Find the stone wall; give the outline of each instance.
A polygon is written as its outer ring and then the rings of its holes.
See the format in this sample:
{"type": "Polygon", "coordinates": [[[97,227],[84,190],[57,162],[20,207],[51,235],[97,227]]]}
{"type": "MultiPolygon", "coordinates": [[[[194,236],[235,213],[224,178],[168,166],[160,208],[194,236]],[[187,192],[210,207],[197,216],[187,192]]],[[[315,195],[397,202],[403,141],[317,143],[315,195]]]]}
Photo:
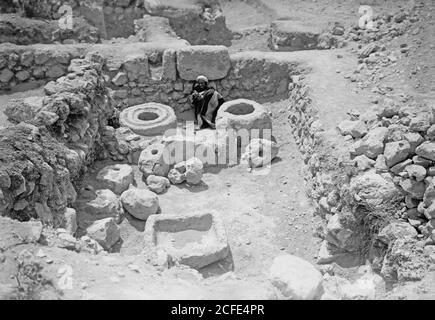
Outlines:
{"type": "Polygon", "coordinates": [[[8,42],[13,44],[26,45],[37,43],[41,43],[45,44],[50,43],[62,43],[67,44],[84,42],[85,43],[100,43],[101,37],[99,29],[90,25],[83,17],[76,17],[74,20],[73,29],[67,30],[61,29],[57,20],[40,20],[25,18],[19,16],[15,14],[0,15],[0,43],[4,43],[8,42]]]}
{"type": "Polygon", "coordinates": [[[59,0],[20,0],[18,5],[14,4],[10,7],[0,7],[2,13],[16,13],[32,19],[44,19],[56,21],[61,17],[59,10],[61,6],[65,4],[71,6],[75,20],[82,16],[91,26],[96,27],[103,38],[126,38],[135,34],[134,21],[141,18],[147,14],[167,18],[171,26],[180,38],[186,39],[190,44],[216,44],[231,45],[232,33],[226,26],[225,18],[217,0],[195,0],[187,1],[187,5],[183,3],[160,1],[158,6],[151,6],[152,1],[134,0],[59,0]]]}
{"type": "Polygon", "coordinates": [[[431,149],[431,128],[434,120],[432,107],[403,105],[401,109],[397,103],[388,99],[375,108],[364,113],[351,115],[351,119],[340,123],[337,131],[325,130],[317,114],[318,106],[314,106],[310,98],[310,90],[303,79],[297,76],[292,78],[289,88],[291,120],[295,137],[306,163],[306,191],[315,202],[317,213],[325,219],[325,226],[321,234],[324,240],[319,251],[318,263],[344,262],[365,263],[365,259],[369,259],[376,271],[380,272],[385,279],[391,281],[417,280],[422,278],[428,270],[430,261],[424,250],[424,246],[434,244],[433,230],[435,226],[431,207],[433,199],[433,186],[431,174],[433,163],[431,149]]]}
{"type": "Polygon", "coordinates": [[[104,0],[104,21],[106,32],[107,38],[116,38],[121,37],[125,38],[131,35],[135,34],[134,24],[134,20],[142,18],[147,12],[143,5],[143,1],[131,0],[123,0],[119,1],[111,0],[104,0]]]}
{"type": "Polygon", "coordinates": [[[187,97],[191,93],[193,82],[197,75],[204,74],[213,79],[211,83],[227,100],[239,98],[250,98],[260,102],[275,101],[286,97],[290,75],[299,73],[298,65],[280,61],[270,61],[262,55],[242,54],[229,55],[225,47],[192,46],[185,49],[171,49],[147,55],[135,55],[127,57],[122,61],[109,61],[105,69],[111,80],[110,88],[114,90],[113,96],[120,109],[145,102],[158,102],[170,105],[178,113],[188,110],[190,106],[187,101],[187,97]],[[211,65],[209,61],[216,61],[216,69],[211,65]],[[193,58],[186,57],[187,54],[193,58]]]}
{"type": "Polygon", "coordinates": [[[88,164],[94,160],[102,148],[100,133],[105,127],[114,110],[102,72],[103,57],[90,53],[85,59],[74,59],[69,67],[68,75],[46,85],[45,90],[46,96],[41,99],[37,98],[26,101],[15,101],[13,106],[8,107],[7,114],[20,124],[0,130],[0,215],[5,215],[24,220],[31,218],[38,218],[46,223],[57,223],[67,207],[75,201],[76,197],[75,185],[88,164]]]}
{"type": "Polygon", "coordinates": [[[13,89],[18,90],[20,86],[24,89],[37,87],[50,80],[56,79],[66,74],[67,70],[72,58],[80,56],[78,52],[68,47],[54,48],[56,47],[29,47],[4,44],[0,46],[0,93],[13,89]]]}

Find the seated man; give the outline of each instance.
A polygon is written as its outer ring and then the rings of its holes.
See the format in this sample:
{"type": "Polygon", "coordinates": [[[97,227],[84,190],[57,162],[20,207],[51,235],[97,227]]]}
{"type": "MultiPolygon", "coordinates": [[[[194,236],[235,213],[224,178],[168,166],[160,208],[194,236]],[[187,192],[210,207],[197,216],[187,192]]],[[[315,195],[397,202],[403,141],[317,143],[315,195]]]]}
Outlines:
{"type": "Polygon", "coordinates": [[[215,130],[215,121],[218,110],[221,105],[225,102],[221,95],[213,88],[209,86],[208,79],[204,76],[199,76],[193,86],[192,92],[189,98],[190,103],[194,106],[195,114],[195,118],[200,129],[209,127],[215,130]]]}

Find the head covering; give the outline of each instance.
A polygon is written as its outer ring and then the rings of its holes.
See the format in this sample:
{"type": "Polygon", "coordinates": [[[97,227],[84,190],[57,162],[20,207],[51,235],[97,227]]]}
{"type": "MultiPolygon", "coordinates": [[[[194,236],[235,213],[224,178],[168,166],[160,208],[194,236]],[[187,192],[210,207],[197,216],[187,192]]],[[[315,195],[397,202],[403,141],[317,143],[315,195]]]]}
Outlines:
{"type": "Polygon", "coordinates": [[[197,82],[201,81],[201,80],[206,82],[207,84],[208,82],[207,76],[206,78],[204,75],[199,75],[201,76],[198,76],[196,80],[197,82]]]}

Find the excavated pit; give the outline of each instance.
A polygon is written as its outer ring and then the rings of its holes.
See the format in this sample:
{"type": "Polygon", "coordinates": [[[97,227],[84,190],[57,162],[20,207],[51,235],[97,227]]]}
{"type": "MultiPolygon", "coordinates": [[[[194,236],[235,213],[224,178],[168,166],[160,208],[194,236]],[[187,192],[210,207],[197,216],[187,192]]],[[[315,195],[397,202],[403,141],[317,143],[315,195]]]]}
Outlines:
{"type": "MultiPolygon", "coordinates": [[[[311,261],[328,265],[333,263],[350,268],[362,265],[369,258],[376,270],[391,277],[391,283],[407,277],[418,277],[395,269],[384,271],[387,262],[394,266],[395,259],[390,257],[389,238],[381,230],[398,226],[414,238],[426,236],[432,229],[397,222],[396,213],[404,203],[401,196],[393,197],[375,209],[366,202],[364,190],[356,183],[350,186],[356,190],[345,190],[350,177],[380,184],[389,182],[381,176],[353,172],[356,165],[348,159],[349,140],[337,139],[330,125],[334,114],[317,114],[322,105],[313,104],[311,93],[313,83],[304,63],[312,58],[308,52],[292,56],[255,53],[240,53],[228,55],[223,49],[196,48],[194,53],[163,46],[156,49],[153,44],[135,44],[124,48],[125,52],[136,45],[141,48],[125,59],[120,53],[116,62],[112,54],[100,56],[91,53],[87,76],[96,74],[93,88],[66,89],[76,77],[83,76],[84,72],[71,75],[71,71],[81,69],[76,60],[94,49],[121,49],[119,45],[86,47],[78,45],[58,50],[53,46],[2,46],[0,91],[21,90],[50,80],[63,79],[55,83],[50,81],[44,89],[48,102],[43,102],[43,109],[27,103],[25,108],[36,115],[28,126],[22,124],[11,130],[18,142],[3,128],[10,124],[1,120],[0,131],[5,138],[0,147],[10,152],[12,144],[21,153],[15,158],[1,158],[0,175],[0,212],[22,220],[37,218],[48,224],[59,226],[77,237],[90,235],[109,252],[131,257],[143,255],[143,245],[148,246],[158,264],[170,268],[179,263],[200,271],[205,278],[235,271],[244,277],[257,277],[281,251],[301,256],[311,261]],[[146,220],[128,213],[127,206],[120,200],[125,190],[99,184],[97,174],[106,167],[121,164],[132,168],[132,180],[127,188],[148,189],[150,184],[138,165],[141,150],[159,140],[154,131],[146,135],[123,126],[107,126],[120,120],[111,110],[97,111],[111,104],[120,111],[146,103],[160,103],[169,106],[176,112],[178,124],[169,127],[183,127],[183,121],[192,117],[187,98],[191,90],[191,82],[207,65],[205,57],[214,53],[221,64],[215,71],[227,70],[226,75],[218,74],[212,83],[230,102],[240,98],[253,100],[268,106],[274,117],[266,126],[274,127],[274,137],[281,146],[280,156],[273,161],[268,175],[260,177],[252,168],[206,165],[201,182],[173,184],[158,191],[159,206],[146,220]],[[80,206],[89,202],[100,189],[113,190],[105,193],[109,212],[99,209],[90,214],[80,206]],[[102,227],[112,228],[120,239],[113,245],[100,238],[102,227]],[[297,228],[289,230],[295,220],[294,213],[299,224],[308,224],[304,231],[320,234],[321,244],[314,236],[299,234],[297,228]],[[39,143],[47,150],[33,169],[31,157],[26,158],[25,152],[40,152],[39,143]],[[77,210],[78,231],[73,231],[64,221],[71,213],[72,207],[77,210]],[[186,62],[198,53],[199,69],[179,65],[181,55],[186,62]],[[84,109],[77,110],[72,94],[58,95],[65,92],[77,94],[84,109]],[[14,172],[6,163],[20,160],[20,172],[14,172]],[[324,222],[310,220],[303,212],[315,212],[324,222]],[[220,215],[199,213],[215,207],[220,215]],[[44,179],[42,192],[33,188],[44,179]],[[3,66],[4,59],[12,59],[7,68],[3,66]],[[37,133],[32,125],[45,127],[37,133]],[[303,183],[309,197],[301,192],[303,183]],[[27,135],[32,143],[22,142],[27,135]],[[38,61],[36,68],[28,59],[38,61]],[[97,223],[109,219],[104,226],[97,223]],[[288,136],[291,130],[296,140],[288,136]],[[341,142],[346,148],[336,148],[341,142]],[[113,95],[107,92],[108,87],[113,90],[113,95]],[[93,117],[86,114],[93,110],[93,117]]],[[[289,29],[278,47],[271,33],[273,50],[284,51],[319,48],[320,31],[307,34],[289,29]]],[[[236,118],[251,115],[257,111],[254,104],[239,102],[224,110],[236,118]]],[[[158,119],[160,114],[152,112],[140,112],[136,119],[146,123],[158,119]]],[[[67,249],[79,251],[77,243],[62,246],[67,249]]],[[[366,132],[356,135],[350,130],[351,139],[360,139],[366,132]]],[[[158,156],[160,149],[150,150],[151,156],[158,156]]],[[[264,148],[258,148],[258,157],[264,157],[264,148]]],[[[400,141],[397,147],[406,148],[407,142],[400,141]]],[[[430,208],[424,206],[424,214],[430,215],[430,208]]],[[[383,172],[394,171],[389,165],[383,172]]],[[[113,171],[121,172],[120,168],[114,166],[113,171]]]]}

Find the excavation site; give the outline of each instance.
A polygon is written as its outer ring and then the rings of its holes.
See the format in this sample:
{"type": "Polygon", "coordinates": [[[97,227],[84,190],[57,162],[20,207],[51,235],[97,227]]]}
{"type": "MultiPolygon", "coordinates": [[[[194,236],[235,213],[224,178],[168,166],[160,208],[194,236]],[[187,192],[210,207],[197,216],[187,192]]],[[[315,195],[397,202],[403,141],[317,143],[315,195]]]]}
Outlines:
{"type": "Polygon", "coordinates": [[[435,2],[428,0],[0,0],[0,300],[435,300],[435,2]]]}

